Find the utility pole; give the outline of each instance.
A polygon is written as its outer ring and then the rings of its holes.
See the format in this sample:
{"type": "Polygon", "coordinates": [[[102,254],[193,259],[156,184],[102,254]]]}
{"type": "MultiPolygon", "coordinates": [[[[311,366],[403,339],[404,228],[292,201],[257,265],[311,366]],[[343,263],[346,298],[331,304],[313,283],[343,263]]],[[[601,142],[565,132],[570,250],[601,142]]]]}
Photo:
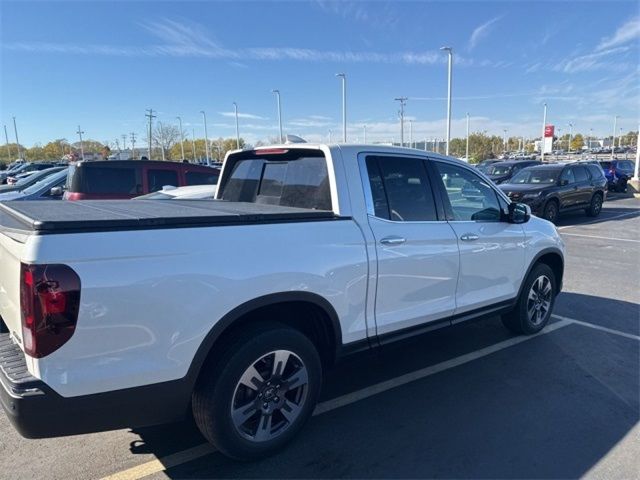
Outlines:
{"type": "Polygon", "coordinates": [[[467,164],[469,161],[469,131],[470,117],[468,111],[466,114],[466,158],[467,164]]]}
{"type": "Polygon", "coordinates": [[[335,76],[342,79],[342,106],[343,128],[343,143],[347,143],[347,128],[346,95],[347,95],[346,90],[346,75],[343,73],[339,73],[335,76]]]}
{"type": "Polygon", "coordinates": [[[233,102],[234,110],[235,114],[235,118],[236,138],[236,145],[237,149],[240,149],[239,133],[238,112],[238,107],[236,102],[233,102]]]}
{"type": "Polygon", "coordinates": [[[282,126],[281,104],[280,90],[275,89],[271,91],[276,95],[277,103],[277,114],[278,118],[279,130],[280,144],[284,143],[283,131],[282,126]]]}
{"type": "Polygon", "coordinates": [[[151,160],[152,158],[152,124],[153,118],[156,118],[156,115],[153,114],[153,109],[149,108],[151,109],[146,110],[146,115],[145,115],[148,119],[148,159],[151,160]]]}
{"type": "Polygon", "coordinates": [[[441,47],[441,51],[446,51],[448,54],[448,83],[447,106],[447,116],[446,139],[446,155],[449,155],[450,131],[451,127],[451,112],[452,90],[452,64],[453,60],[452,49],[451,47],[441,47]]]}
{"type": "Polygon", "coordinates": [[[204,111],[199,112],[202,114],[204,123],[205,137],[205,141],[206,161],[208,165],[208,163],[210,158],[209,149],[209,142],[207,128],[206,115],[204,111]]]}
{"type": "Polygon", "coordinates": [[[117,151],[118,149],[119,157],[120,157],[121,152],[120,143],[119,145],[119,140],[117,137],[115,140],[117,151]]]}
{"type": "Polygon", "coordinates": [[[393,100],[398,101],[399,101],[400,105],[399,118],[400,116],[400,132],[401,136],[400,140],[401,142],[401,146],[404,147],[404,108],[408,99],[407,97],[398,97],[393,100]]]}
{"type": "Polygon", "coordinates": [[[78,129],[76,133],[79,135],[80,144],[81,154],[81,158],[84,162],[85,157],[84,156],[83,143],[82,136],[85,132],[81,130],[80,125],[78,125],[78,129]]]}
{"type": "Polygon", "coordinates": [[[15,116],[11,118],[13,118],[14,130],[16,141],[18,152],[18,158],[22,160],[23,156],[21,146],[19,142],[16,122],[16,118],[15,116]]]}
{"type": "Polygon", "coordinates": [[[121,137],[123,141],[123,149],[125,150],[127,149],[126,144],[127,136],[128,135],[125,134],[121,135],[121,137]]]}
{"type": "Polygon", "coordinates": [[[11,151],[8,138],[7,129],[6,125],[4,125],[4,129],[6,145],[7,150],[8,154],[8,160],[11,161],[11,151]]]}
{"type": "Polygon", "coordinates": [[[544,153],[545,155],[544,149],[546,124],[547,112],[547,105],[548,104],[544,103],[543,120],[542,130],[541,141],[540,146],[541,144],[541,161],[544,161],[544,153]]]}
{"type": "Polygon", "coordinates": [[[132,159],[135,160],[135,146],[136,136],[135,132],[130,132],[130,138],[132,146],[132,159]]]}
{"type": "Polygon", "coordinates": [[[179,122],[180,135],[181,141],[181,159],[185,161],[184,144],[184,136],[183,132],[182,121],[180,116],[179,116],[175,118],[177,118],[179,122]]]}
{"type": "Polygon", "coordinates": [[[611,146],[611,159],[615,158],[614,157],[616,129],[617,125],[617,121],[618,115],[615,115],[614,118],[613,134],[611,146]]]}

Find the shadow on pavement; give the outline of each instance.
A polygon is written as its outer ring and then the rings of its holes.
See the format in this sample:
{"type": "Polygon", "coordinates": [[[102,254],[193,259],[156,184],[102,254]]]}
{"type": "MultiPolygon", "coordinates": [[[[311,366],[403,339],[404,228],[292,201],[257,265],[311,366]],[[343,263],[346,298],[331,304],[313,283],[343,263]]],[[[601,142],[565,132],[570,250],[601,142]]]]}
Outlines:
{"type": "MultiPolygon", "coordinates": [[[[292,444],[274,457],[255,463],[237,463],[217,453],[170,469],[163,474],[170,478],[436,478],[575,478],[584,475],[614,447],[639,420],[639,342],[577,325],[571,325],[457,367],[313,418],[292,444]]],[[[510,338],[495,318],[471,324],[456,326],[388,347],[374,354],[361,355],[339,365],[330,373],[323,398],[334,397],[510,338]]],[[[142,440],[131,449],[135,453],[151,452],[160,457],[203,442],[192,423],[135,430],[142,440]]],[[[564,309],[593,309],[602,302],[604,309],[632,312],[637,305],[584,295],[563,294],[558,313],[580,319],[575,310],[570,316],[564,309]]]]}

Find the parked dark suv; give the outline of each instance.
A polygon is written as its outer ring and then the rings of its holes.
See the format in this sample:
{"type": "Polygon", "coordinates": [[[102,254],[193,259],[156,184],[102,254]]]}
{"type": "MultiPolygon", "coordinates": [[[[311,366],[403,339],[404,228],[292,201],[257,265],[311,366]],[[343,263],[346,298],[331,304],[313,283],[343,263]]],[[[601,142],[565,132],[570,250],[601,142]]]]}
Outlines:
{"type": "Polygon", "coordinates": [[[630,160],[603,160],[599,162],[600,165],[608,182],[608,187],[610,191],[626,192],[628,180],[632,178],[634,173],[634,162],[630,160]]]}
{"type": "Polygon", "coordinates": [[[536,165],[540,165],[541,161],[531,160],[511,160],[492,164],[486,173],[487,175],[494,183],[499,184],[506,182],[518,172],[524,168],[536,165]]]}
{"type": "Polygon", "coordinates": [[[178,162],[144,160],[140,161],[129,160],[123,161],[111,160],[113,161],[95,161],[79,162],[70,166],[64,198],[68,200],[103,199],[127,199],[161,190],[166,185],[177,187],[190,185],[217,184],[220,169],[186,163],[178,162]]]}
{"type": "Polygon", "coordinates": [[[529,205],[533,213],[552,222],[556,221],[559,214],[568,211],[583,209],[590,216],[596,216],[600,213],[605,196],[607,181],[601,169],[596,164],[553,164],[534,166],[522,170],[512,177],[510,181],[499,186],[509,197],[512,201],[529,205]]]}

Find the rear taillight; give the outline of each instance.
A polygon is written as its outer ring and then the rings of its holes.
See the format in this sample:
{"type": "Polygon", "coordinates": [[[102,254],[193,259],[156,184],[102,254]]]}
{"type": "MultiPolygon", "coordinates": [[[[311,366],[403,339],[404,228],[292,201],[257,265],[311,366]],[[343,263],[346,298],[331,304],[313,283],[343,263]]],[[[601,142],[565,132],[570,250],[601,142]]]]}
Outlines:
{"type": "Polygon", "coordinates": [[[21,307],[23,342],[25,353],[36,358],[41,358],[57,350],[71,338],[75,330],[77,322],[80,302],[80,280],[77,274],[68,266],[59,264],[43,265],[33,265],[21,264],[21,307]]]}

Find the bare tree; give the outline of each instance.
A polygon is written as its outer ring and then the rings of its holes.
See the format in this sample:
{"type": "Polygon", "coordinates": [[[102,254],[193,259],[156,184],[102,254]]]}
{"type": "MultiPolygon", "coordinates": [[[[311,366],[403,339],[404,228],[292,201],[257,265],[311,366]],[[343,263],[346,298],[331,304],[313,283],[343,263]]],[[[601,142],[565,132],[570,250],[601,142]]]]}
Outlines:
{"type": "Polygon", "coordinates": [[[154,143],[164,150],[163,158],[170,160],[171,158],[171,149],[178,141],[180,137],[180,131],[176,126],[159,121],[154,129],[153,136],[154,143]]]}

